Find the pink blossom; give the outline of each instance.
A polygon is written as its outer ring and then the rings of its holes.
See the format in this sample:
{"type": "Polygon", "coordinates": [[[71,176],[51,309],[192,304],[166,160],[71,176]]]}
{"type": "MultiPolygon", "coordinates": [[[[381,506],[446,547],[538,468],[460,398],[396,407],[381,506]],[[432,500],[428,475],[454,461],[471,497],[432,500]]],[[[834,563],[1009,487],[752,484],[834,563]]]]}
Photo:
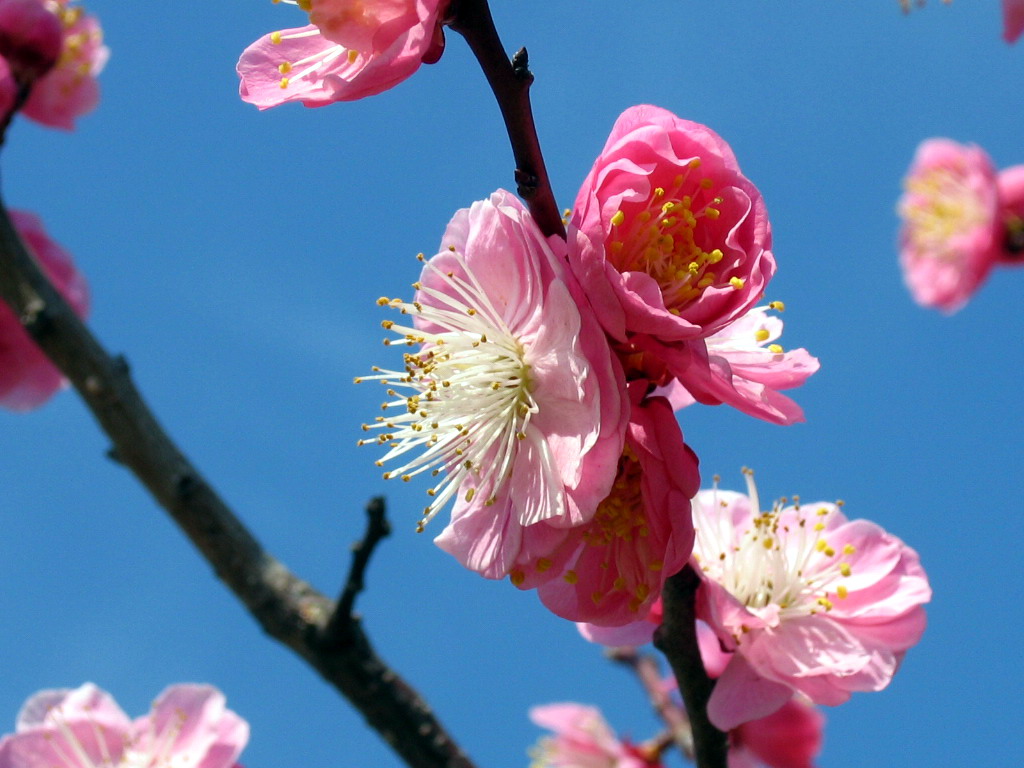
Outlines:
{"type": "Polygon", "coordinates": [[[768,315],[768,308],[782,308],[780,301],[767,306],[756,307],[706,339],[708,366],[689,366],[680,376],[680,380],[669,385],[670,399],[677,409],[699,401],[706,404],[726,403],[750,415],[778,424],[790,424],[804,420],[802,409],[793,401],[777,391],[799,386],[819,368],[819,361],[802,348],[786,351],[777,342],[782,333],[783,322],[780,318],[768,315]]]}
{"type": "Polygon", "coordinates": [[[1024,165],[1016,165],[1000,171],[997,177],[997,185],[1000,199],[1001,217],[1003,225],[1003,246],[999,262],[1004,265],[1019,266],[1024,262],[1024,165]]]}
{"type": "Polygon", "coordinates": [[[1003,0],[1002,5],[1004,24],[1004,39],[1009,43],[1014,43],[1024,31],[1024,0],[1003,0]]]}
{"type": "Polygon", "coordinates": [[[813,760],[821,751],[824,716],[809,702],[799,696],[794,696],[775,712],[765,717],[742,724],[729,734],[730,745],[728,757],[728,768],[759,768],[764,765],[770,768],[814,768],[813,760]]]}
{"type": "Polygon", "coordinates": [[[288,102],[298,101],[309,107],[323,106],[334,102],[356,100],[385,91],[412,75],[422,63],[434,63],[443,52],[444,40],[440,19],[448,0],[376,0],[356,6],[337,0],[303,0],[302,7],[309,6],[311,24],[301,28],[282,30],[263,36],[244,51],[237,65],[241,98],[263,110],[288,102]]]}
{"type": "MultiPolygon", "coordinates": [[[[26,410],[39,406],[51,397],[63,384],[62,375],[27,334],[14,312],[4,303],[0,301],[0,405],[15,410],[26,410]]],[[[85,279],[77,270],[69,254],[48,236],[40,219],[30,212],[10,210],[9,214],[16,229],[30,252],[34,255],[43,271],[80,317],[86,317],[89,309],[89,295],[85,279]]]]}
{"type": "Polygon", "coordinates": [[[2,125],[5,118],[9,118],[17,99],[18,89],[18,85],[6,60],[0,56],[0,125],[2,125]]]}
{"type": "Polygon", "coordinates": [[[685,443],[670,405],[662,398],[645,398],[648,382],[636,381],[629,385],[632,409],[615,483],[590,522],[572,529],[564,543],[550,555],[518,566],[510,573],[513,583],[525,589],[542,582],[537,591],[542,601],[553,613],[573,621],[585,621],[604,626],[624,625],[647,615],[660,594],[665,579],[685,566],[693,549],[693,529],[689,510],[691,498],[699,487],[698,459],[685,443]],[[561,577],[550,578],[552,569],[561,577]]]}
{"type": "Polygon", "coordinates": [[[673,376],[690,365],[695,353],[686,343],[713,335],[748,311],[761,296],[775,269],[768,218],[761,194],[743,175],[728,144],[706,126],[681,119],[660,108],[645,105],[630,108],[620,116],[578,195],[570,222],[569,260],[606,330],[618,342],[631,342],[644,351],[665,357],[673,376]]]}
{"type": "Polygon", "coordinates": [[[74,128],[75,120],[95,108],[99,98],[99,89],[96,79],[109,57],[109,49],[103,45],[102,31],[96,17],[85,14],[82,6],[73,4],[73,0],[48,0],[48,5],[55,8],[63,26],[63,43],[61,53],[56,66],[33,84],[29,97],[22,109],[26,116],[46,126],[70,130],[74,128]]]}
{"type": "Polygon", "coordinates": [[[18,80],[23,83],[30,83],[48,72],[57,62],[62,50],[64,33],[61,19],[54,10],[40,0],[0,0],[0,55],[5,59],[18,80]]]}
{"type": "Polygon", "coordinates": [[[616,736],[597,708],[573,703],[562,703],[535,707],[530,710],[530,717],[536,725],[552,730],[555,735],[542,738],[530,752],[533,768],[660,768],[660,762],[655,754],[648,754],[642,749],[620,741],[616,736]]]}
{"type": "Polygon", "coordinates": [[[899,212],[903,220],[900,258],[905,280],[914,299],[923,306],[936,307],[949,314],[958,310],[984,281],[1000,255],[1002,244],[1002,223],[999,216],[1000,204],[995,170],[985,150],[973,145],[962,145],[947,139],[929,139],[920,145],[904,184],[905,192],[899,203],[899,212]]]}
{"type": "Polygon", "coordinates": [[[709,718],[724,731],[778,710],[797,690],[816,704],[837,705],[847,700],[852,692],[880,690],[888,685],[906,651],[919,640],[926,624],[922,604],[929,601],[932,593],[916,552],[868,520],[847,520],[837,504],[821,503],[783,507],[777,502],[771,511],[760,513],[756,491],[748,469],[748,496],[728,491],[701,491],[693,501],[694,523],[697,533],[694,555],[704,577],[697,598],[697,615],[714,629],[725,650],[734,654],[716,685],[708,707],[709,718]]]}
{"type": "Polygon", "coordinates": [[[171,768],[232,768],[249,737],[249,725],[225,706],[224,696],[212,686],[181,684],[169,687],[156,699],[149,714],[130,720],[111,696],[88,682],[77,689],[44,690],[28,698],[18,716],[15,732],[0,739],[0,768],[171,768]]]}
{"type": "Polygon", "coordinates": [[[361,441],[390,447],[378,463],[394,462],[401,465],[384,476],[408,479],[424,473],[436,478],[420,527],[453,499],[452,521],[435,542],[469,568],[493,579],[506,577],[518,557],[534,557],[550,550],[566,537],[565,529],[588,522],[611,489],[622,448],[628,412],[621,371],[591,313],[579,310],[580,291],[562,265],[565,243],[555,236],[546,240],[519,201],[501,189],[488,199],[456,213],[445,234],[440,252],[424,264],[415,301],[379,300],[413,318],[412,325],[383,322],[399,339],[384,341],[409,347],[403,372],[380,370],[367,378],[387,382],[392,400],[384,404],[385,415],[363,429],[380,431],[376,439],[361,441]]]}

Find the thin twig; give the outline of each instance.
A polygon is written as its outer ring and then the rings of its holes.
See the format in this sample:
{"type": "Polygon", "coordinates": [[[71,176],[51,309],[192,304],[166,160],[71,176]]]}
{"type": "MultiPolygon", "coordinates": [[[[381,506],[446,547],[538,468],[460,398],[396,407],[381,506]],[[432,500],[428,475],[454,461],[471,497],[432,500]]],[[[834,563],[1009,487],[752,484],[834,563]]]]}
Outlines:
{"type": "Polygon", "coordinates": [[[357,618],[352,614],[356,598],[365,588],[365,572],[376,546],[391,533],[391,528],[386,516],[386,505],[383,497],[375,497],[366,505],[367,525],[366,531],[362,539],[354,544],[352,548],[353,557],[348,577],[332,614],[325,627],[322,641],[325,646],[347,643],[350,629],[357,618]]]}
{"type": "Polygon", "coordinates": [[[644,689],[654,710],[668,728],[669,740],[677,746],[686,758],[693,760],[693,740],[688,718],[685,713],[672,699],[665,687],[657,661],[648,654],[641,654],[633,647],[620,647],[608,650],[609,658],[631,669],[644,689]]]}
{"type": "Polygon", "coordinates": [[[300,655],[359,710],[366,720],[411,768],[472,768],[472,763],[448,734],[419,695],[376,655],[358,620],[353,619],[347,629],[347,643],[327,646],[320,642],[334,603],[269,555],[166,434],[132,383],[125,360],[109,355],[43,275],[16,232],[4,206],[0,202],[0,296],[11,307],[31,336],[75,387],[113,444],[112,455],[133,473],[186,534],[222,581],[231,589],[267,633],[300,655]]]}
{"type": "Polygon", "coordinates": [[[548,178],[532,113],[529,90],[534,78],[529,69],[527,50],[522,47],[509,61],[494,24],[487,0],[453,0],[447,25],[463,36],[477,59],[498,102],[511,144],[516,165],[515,174],[518,194],[525,200],[532,216],[545,236],[557,235],[565,239],[565,229],[548,178]]]}
{"type": "Polygon", "coordinates": [[[710,722],[707,715],[707,705],[715,682],[709,678],[703,664],[697,639],[694,603],[700,578],[690,565],[667,580],[662,592],[664,611],[663,623],[655,633],[654,644],[666,656],[676,677],[692,730],[696,765],[700,768],[727,768],[727,736],[710,722]]]}

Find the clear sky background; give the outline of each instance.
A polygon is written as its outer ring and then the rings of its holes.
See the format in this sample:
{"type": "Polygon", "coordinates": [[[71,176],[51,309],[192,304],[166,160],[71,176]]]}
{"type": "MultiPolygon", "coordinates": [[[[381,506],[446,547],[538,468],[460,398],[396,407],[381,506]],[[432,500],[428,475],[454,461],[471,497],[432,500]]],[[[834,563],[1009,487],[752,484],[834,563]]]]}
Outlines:
{"type": "MultiPolygon", "coordinates": [[[[127,354],[138,383],[170,432],[273,553],[328,594],[339,588],[368,497],[387,493],[395,533],[375,557],[360,608],[379,652],[422,692],[480,767],[526,765],[525,751],[540,733],[526,718],[530,705],[567,700],[599,705],[618,730],[646,739],[658,725],[635,683],[528,593],[470,574],[430,543],[442,524],[413,532],[425,487],[382,482],[372,448],[356,449],[360,423],[372,417],[384,393],[352,378],[396,357],[381,345],[379,295],[409,295],[417,251],[433,252],[453,211],[513,183],[511,156],[496,107],[461,38],[451,34],[443,60],[381,97],[314,110],[291,104],[262,114],[238,100],[234,63],[245,45],[269,30],[302,24],[300,10],[268,2],[170,3],[92,0],[112,52],[99,109],[68,136],[18,120],[2,155],[3,192],[9,206],[37,211],[91,280],[94,329],[110,350],[127,354]]],[[[935,591],[927,631],[889,688],[829,711],[822,766],[1004,766],[1024,752],[1020,720],[1024,482],[1021,472],[1024,271],[999,270],[964,311],[950,318],[915,306],[902,286],[895,253],[899,184],[918,142],[932,135],[979,143],[1000,167],[1024,161],[1024,45],[1004,45],[996,0],[930,5],[904,18],[894,0],[645,0],[641,2],[495,1],[495,18],[508,49],[527,45],[537,78],[532,98],[559,204],[568,206],[619,112],[644,101],[711,126],[732,144],[743,169],[766,195],[780,270],[766,297],[787,302],[785,344],[819,355],[823,369],[796,395],[808,423],[783,429],[720,408],[689,408],[680,419],[706,478],[718,472],[725,487],[741,488],[740,466],[755,467],[763,500],[798,493],[807,501],[845,498],[850,516],[872,518],[919,550],[935,591]]],[[[20,703],[35,690],[95,681],[136,715],[169,683],[191,681],[215,683],[253,727],[246,768],[329,766],[392,768],[400,763],[347,705],[289,651],[267,639],[130,475],[104,457],[108,444],[72,391],[31,414],[0,413],[0,724],[9,731],[20,703]]]]}

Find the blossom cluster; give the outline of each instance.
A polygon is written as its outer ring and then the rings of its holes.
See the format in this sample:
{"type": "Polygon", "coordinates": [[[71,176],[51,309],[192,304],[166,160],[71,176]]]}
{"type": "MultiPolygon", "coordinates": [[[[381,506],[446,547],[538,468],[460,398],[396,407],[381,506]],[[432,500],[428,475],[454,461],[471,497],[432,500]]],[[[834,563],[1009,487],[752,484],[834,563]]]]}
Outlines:
{"type": "Polygon", "coordinates": [[[18,109],[29,118],[45,126],[69,130],[74,128],[75,120],[93,109],[98,101],[99,93],[96,77],[105,65],[110,52],[103,44],[102,31],[96,18],[87,14],[75,0],[0,0],[0,114],[9,119],[13,110],[18,109]]]}
{"type": "Polygon", "coordinates": [[[963,145],[948,139],[934,138],[921,142],[904,183],[905,190],[898,207],[902,222],[900,259],[905,281],[913,297],[919,304],[952,313],[961,308],[981,285],[996,265],[1024,265],[1024,165],[1016,165],[997,172],[987,153],[976,145],[963,145]]]}
{"type": "Polygon", "coordinates": [[[782,322],[758,304],[775,269],[768,218],[761,194],[742,173],[729,146],[711,130],[653,106],[637,106],[621,115],[568,215],[568,238],[543,235],[524,206],[504,190],[454,215],[435,257],[425,258],[413,300],[379,299],[410,320],[383,322],[396,337],[385,342],[406,347],[403,370],[376,369],[368,377],[388,386],[384,414],[363,429],[376,434],[360,442],[388,447],[377,464],[388,467],[384,478],[434,477],[420,527],[451,503],[451,520],[435,542],[469,568],[493,580],[506,577],[520,589],[535,589],[551,611],[568,619],[615,627],[644,616],[658,597],[665,579],[687,565],[695,540],[689,502],[699,488],[698,462],[685,441],[672,411],[694,402],[727,403],[770,422],[788,424],[803,418],[798,406],[778,391],[801,384],[819,365],[804,349],[785,351],[777,342],[782,322]]]}

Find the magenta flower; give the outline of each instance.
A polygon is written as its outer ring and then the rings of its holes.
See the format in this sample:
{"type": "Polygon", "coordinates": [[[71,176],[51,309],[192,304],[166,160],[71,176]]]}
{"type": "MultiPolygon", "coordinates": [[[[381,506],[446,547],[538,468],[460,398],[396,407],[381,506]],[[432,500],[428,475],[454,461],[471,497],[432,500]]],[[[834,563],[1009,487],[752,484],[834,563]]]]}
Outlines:
{"type": "Polygon", "coordinates": [[[50,71],[57,62],[62,51],[64,34],[62,20],[54,10],[40,0],[0,0],[0,55],[4,58],[19,82],[30,83],[50,71]]]}
{"type": "Polygon", "coordinates": [[[99,89],[96,79],[109,57],[109,49],[103,45],[102,31],[96,17],[85,14],[82,6],[73,4],[73,0],[47,0],[47,6],[55,9],[63,28],[63,43],[60,56],[55,67],[33,84],[29,97],[21,111],[28,117],[46,126],[68,130],[73,130],[76,119],[93,110],[99,100],[99,89]]]}
{"type": "Polygon", "coordinates": [[[520,202],[501,189],[488,199],[456,213],[448,227],[439,253],[424,264],[414,301],[379,300],[413,318],[409,326],[385,320],[384,326],[400,336],[396,342],[408,347],[404,372],[374,370],[394,399],[384,404],[385,415],[363,429],[379,429],[378,439],[361,441],[390,447],[378,464],[399,464],[384,475],[407,480],[424,473],[436,478],[420,528],[450,501],[455,501],[451,522],[435,542],[469,568],[493,579],[506,577],[525,546],[527,556],[548,551],[566,536],[564,529],[588,522],[611,489],[622,448],[628,412],[621,371],[591,313],[579,309],[579,290],[561,264],[565,245],[559,238],[545,239],[520,202]]]}
{"type": "Polygon", "coordinates": [[[813,759],[820,753],[823,737],[824,717],[820,711],[802,697],[794,696],[780,708],[768,716],[744,723],[729,733],[730,746],[728,756],[728,768],[814,768],[813,759]]]}
{"type": "Polygon", "coordinates": [[[542,738],[530,752],[532,768],[660,768],[660,762],[656,755],[647,753],[642,749],[620,741],[597,708],[573,703],[562,703],[535,707],[530,710],[530,717],[536,725],[553,731],[554,735],[542,738]]]}
{"type": "MultiPolygon", "coordinates": [[[[4,303],[0,301],[0,406],[19,411],[37,407],[50,398],[63,384],[63,377],[26,332],[14,312],[4,303]]],[[[69,254],[48,236],[39,218],[30,212],[10,210],[9,214],[16,229],[46,275],[79,316],[85,317],[89,310],[89,295],[85,279],[77,270],[69,254]]]]}
{"type": "Polygon", "coordinates": [[[422,63],[433,63],[441,56],[444,44],[441,16],[449,0],[373,0],[358,4],[336,0],[301,0],[298,5],[309,12],[311,24],[301,28],[276,31],[261,38],[244,51],[237,65],[241,98],[262,110],[297,100],[310,108],[341,101],[356,100],[385,91],[412,75],[422,63]]]}
{"type": "Polygon", "coordinates": [[[804,420],[802,408],[777,390],[800,386],[820,367],[818,361],[803,348],[786,351],[777,342],[782,333],[783,323],[780,318],[767,315],[768,308],[782,308],[781,302],[772,302],[770,306],[756,307],[706,339],[708,366],[689,366],[668,389],[670,400],[677,409],[699,401],[706,404],[726,403],[749,415],[777,424],[790,424],[804,420]]]}
{"type": "Polygon", "coordinates": [[[683,120],[656,106],[631,107],[620,116],[578,195],[570,222],[569,260],[606,330],[617,342],[651,340],[645,349],[669,356],[673,375],[689,366],[694,352],[685,343],[713,335],[748,311],[762,294],[775,269],[768,216],[760,192],[743,176],[728,144],[706,126],[683,120]]]}
{"type": "Polygon", "coordinates": [[[149,714],[131,721],[110,695],[88,682],[75,690],[44,690],[26,700],[18,716],[16,731],[0,739],[0,768],[173,768],[232,768],[249,738],[249,725],[225,706],[224,696],[212,686],[181,684],[169,687],[156,699],[149,714]]]}
{"type": "Polygon", "coordinates": [[[690,500],[700,486],[697,458],[685,443],[668,401],[658,397],[644,399],[649,382],[636,380],[628,386],[633,406],[614,485],[590,522],[572,529],[557,550],[511,571],[512,582],[524,589],[537,586],[540,598],[553,613],[573,621],[583,621],[605,626],[620,626],[646,616],[660,595],[665,578],[677,572],[688,562],[693,546],[693,529],[690,513],[690,500]]]}
{"type": "Polygon", "coordinates": [[[1004,39],[1009,43],[1014,43],[1024,31],[1024,0],[1003,0],[1002,5],[1004,24],[1004,39]]]}
{"type": "Polygon", "coordinates": [[[708,706],[709,718],[724,731],[777,710],[798,691],[817,704],[837,705],[847,700],[852,692],[880,690],[888,685],[906,651],[918,641],[926,626],[923,605],[931,599],[931,589],[916,552],[875,524],[861,520],[847,521],[837,504],[821,503],[783,507],[778,502],[769,512],[760,512],[751,472],[747,470],[749,496],[727,491],[701,491],[693,501],[694,524],[697,532],[694,556],[705,579],[698,593],[697,616],[709,624],[733,657],[717,683],[708,706]]]}

